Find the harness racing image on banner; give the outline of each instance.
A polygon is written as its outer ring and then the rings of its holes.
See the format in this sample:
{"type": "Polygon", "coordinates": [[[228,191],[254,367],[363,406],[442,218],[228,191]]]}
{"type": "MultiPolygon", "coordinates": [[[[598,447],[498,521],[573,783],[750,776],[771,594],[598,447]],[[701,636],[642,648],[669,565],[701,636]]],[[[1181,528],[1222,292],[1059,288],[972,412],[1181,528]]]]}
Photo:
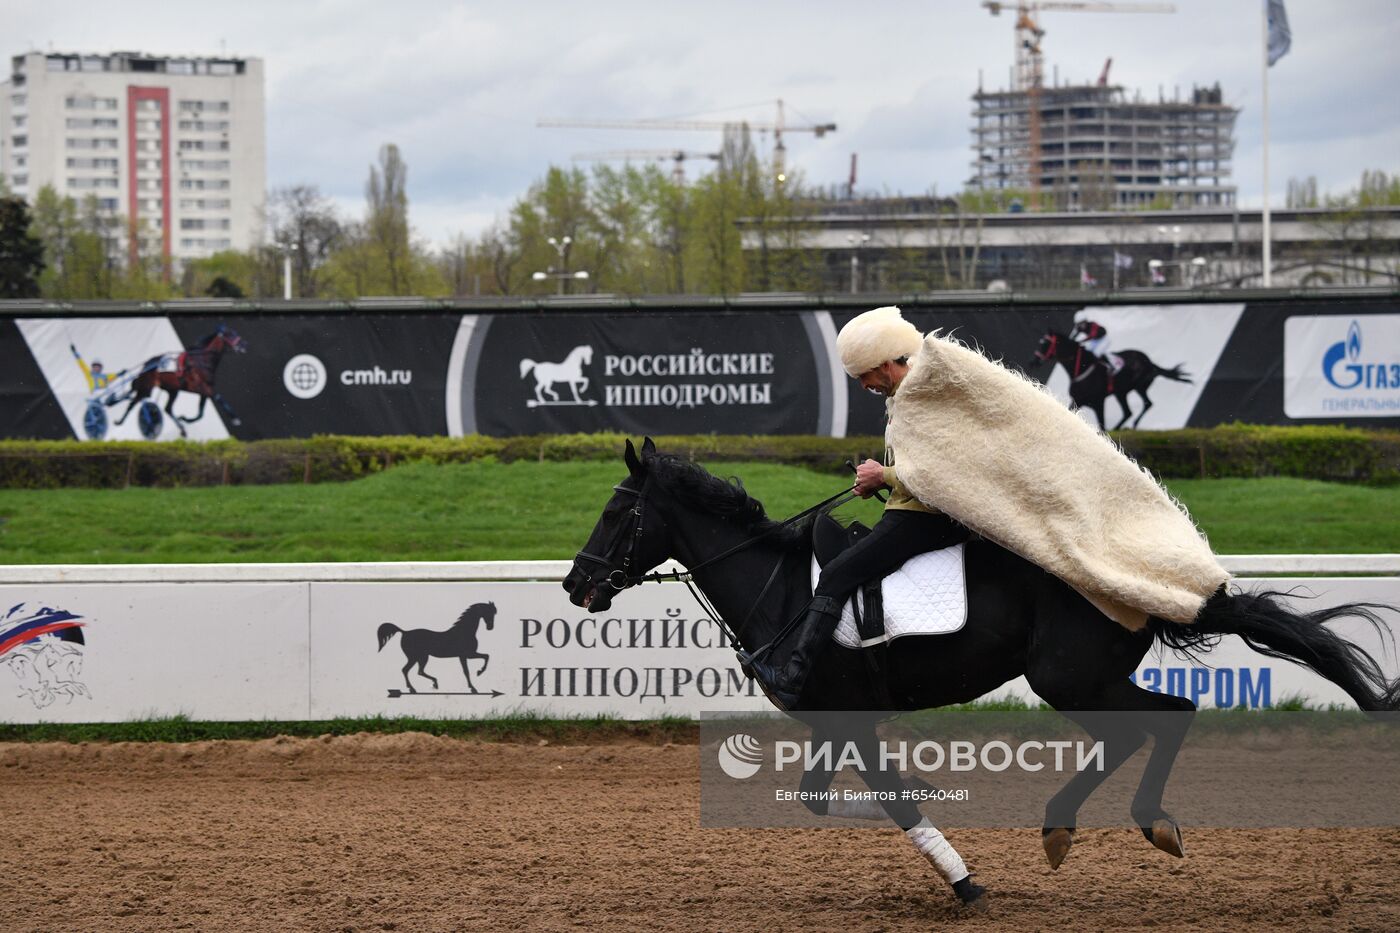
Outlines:
{"type": "MultiPolygon", "coordinates": [[[[16,323],[77,438],[92,440],[224,439],[230,437],[229,426],[238,424],[238,417],[216,386],[225,353],[244,353],[247,345],[234,330],[207,317],[201,322],[203,336],[184,342],[166,317],[145,318],[60,318],[18,319],[16,323]]],[[[224,370],[226,380],[233,368],[224,370]]]]}

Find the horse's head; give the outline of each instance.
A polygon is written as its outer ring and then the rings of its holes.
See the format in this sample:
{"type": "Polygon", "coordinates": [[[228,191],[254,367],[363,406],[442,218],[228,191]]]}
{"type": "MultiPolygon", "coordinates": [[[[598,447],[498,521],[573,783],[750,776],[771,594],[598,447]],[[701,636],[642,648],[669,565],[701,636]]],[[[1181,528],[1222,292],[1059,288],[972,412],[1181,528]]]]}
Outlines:
{"type": "Polygon", "coordinates": [[[244,353],[247,349],[247,342],[232,328],[227,325],[220,325],[208,341],[208,347],[212,350],[219,350],[230,349],[238,353],[244,353]]]}
{"type": "Polygon", "coordinates": [[[627,441],[624,456],[629,475],[617,484],[583,549],[579,551],[563,584],[572,603],[593,612],[606,611],[615,595],[636,582],[639,577],[668,558],[669,537],[664,517],[650,497],[653,487],[646,464],[656,453],[655,444],[647,437],[639,455],[631,441],[627,441]]]}
{"type": "Polygon", "coordinates": [[[492,630],[494,627],[494,620],[497,609],[494,602],[487,602],[486,606],[489,611],[484,612],[483,617],[487,630],[492,630]]]}
{"type": "Polygon", "coordinates": [[[1057,332],[1052,330],[1046,332],[1040,339],[1032,361],[1027,365],[1031,370],[1040,364],[1053,361],[1057,357],[1062,345],[1068,338],[1057,332]]]}

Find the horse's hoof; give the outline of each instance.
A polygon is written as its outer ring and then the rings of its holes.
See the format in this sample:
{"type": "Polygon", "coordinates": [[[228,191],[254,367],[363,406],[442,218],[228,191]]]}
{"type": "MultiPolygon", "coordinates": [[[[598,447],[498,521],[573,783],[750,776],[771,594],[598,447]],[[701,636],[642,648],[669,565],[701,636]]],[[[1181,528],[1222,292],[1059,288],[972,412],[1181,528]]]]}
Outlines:
{"type": "Polygon", "coordinates": [[[988,904],[987,889],[973,881],[971,875],[957,882],[952,885],[954,891],[963,906],[978,911],[986,911],[988,904]]]}
{"type": "Polygon", "coordinates": [[[1057,870],[1068,854],[1072,845],[1074,829],[1065,827],[1042,829],[1042,842],[1051,870],[1057,870]]]}
{"type": "Polygon", "coordinates": [[[1184,845],[1179,827],[1174,820],[1168,817],[1153,820],[1150,830],[1144,828],[1144,833],[1152,844],[1157,848],[1178,858],[1183,858],[1185,854],[1184,845]]]}

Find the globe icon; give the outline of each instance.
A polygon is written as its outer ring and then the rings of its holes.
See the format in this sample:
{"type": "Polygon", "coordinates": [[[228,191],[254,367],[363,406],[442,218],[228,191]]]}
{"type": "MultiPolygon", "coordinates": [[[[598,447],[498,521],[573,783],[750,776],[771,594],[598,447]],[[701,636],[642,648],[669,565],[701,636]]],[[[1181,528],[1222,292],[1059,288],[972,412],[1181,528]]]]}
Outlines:
{"type": "Polygon", "coordinates": [[[320,380],[318,369],[308,362],[302,362],[294,366],[290,375],[290,380],[295,387],[303,391],[308,391],[314,388],[320,380]]]}

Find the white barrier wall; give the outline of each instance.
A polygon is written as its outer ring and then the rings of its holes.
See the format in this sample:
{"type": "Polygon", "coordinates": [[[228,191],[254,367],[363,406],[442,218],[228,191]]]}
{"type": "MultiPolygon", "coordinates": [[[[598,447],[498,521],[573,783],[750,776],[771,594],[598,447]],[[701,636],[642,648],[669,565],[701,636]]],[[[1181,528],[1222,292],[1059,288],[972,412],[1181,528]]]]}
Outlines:
{"type": "MultiPolygon", "coordinates": [[[[622,595],[604,619],[571,606],[559,584],[567,562],[522,563],[0,567],[0,721],[116,721],[182,714],[200,720],[313,719],[368,715],[463,718],[524,712],[553,716],[609,714],[627,718],[697,715],[702,710],[766,709],[767,703],[741,675],[719,631],[680,584],[648,585],[622,595]],[[377,634],[384,625],[394,626],[381,650],[377,634]],[[415,662],[427,651],[424,677],[415,662]]],[[[1350,704],[1341,690],[1307,671],[1257,654],[1233,637],[1209,655],[1210,668],[1151,652],[1136,676],[1145,688],[1192,697],[1200,706],[1267,706],[1294,695],[1316,702],[1350,704]]],[[[1335,557],[1223,558],[1230,569],[1255,572],[1315,570],[1381,573],[1385,576],[1256,580],[1248,585],[1314,592],[1309,608],[1355,600],[1400,604],[1400,555],[1375,555],[1351,560],[1335,557]]],[[[1368,626],[1341,630],[1382,658],[1389,674],[1397,674],[1397,658],[1368,626]]],[[[1034,699],[1022,678],[994,693],[1034,699]]]]}

